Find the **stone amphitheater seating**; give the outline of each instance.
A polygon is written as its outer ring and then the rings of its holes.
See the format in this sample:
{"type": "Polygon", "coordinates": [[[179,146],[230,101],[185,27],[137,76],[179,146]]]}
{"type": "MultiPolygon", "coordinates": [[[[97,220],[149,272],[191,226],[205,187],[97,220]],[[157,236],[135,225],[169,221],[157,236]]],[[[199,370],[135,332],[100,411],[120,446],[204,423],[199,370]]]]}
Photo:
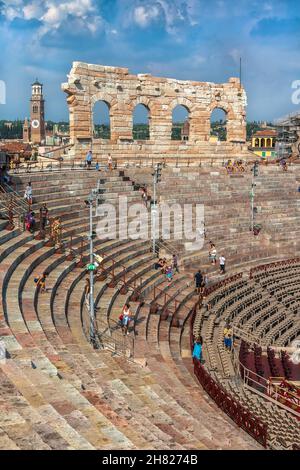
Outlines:
{"type": "MultiPolygon", "coordinates": [[[[261,167],[259,174],[255,181],[255,205],[258,209],[256,222],[262,224],[262,231],[258,239],[249,233],[249,217],[250,209],[249,194],[251,187],[252,177],[250,171],[239,175],[227,176],[225,168],[176,168],[167,166],[162,173],[162,181],[158,185],[158,191],[160,195],[160,201],[171,204],[179,201],[183,204],[194,202],[204,204],[205,210],[206,239],[220,242],[229,262],[235,265],[244,264],[254,259],[268,259],[269,257],[287,255],[296,256],[299,249],[299,218],[300,214],[298,184],[299,171],[297,166],[289,166],[289,172],[283,173],[278,167],[261,167]]],[[[150,194],[152,190],[152,169],[126,169],[127,174],[137,183],[147,186],[150,194]]],[[[184,255],[187,264],[200,260],[202,265],[207,264],[202,251],[184,255]]],[[[179,253],[184,253],[184,246],[177,244],[176,248],[179,253]]]]}
{"type": "Polygon", "coordinates": [[[242,380],[237,378],[235,356],[225,350],[223,342],[223,329],[228,320],[233,327],[233,332],[235,336],[235,350],[238,346],[241,332],[244,338],[248,337],[250,343],[254,344],[254,353],[242,339],[240,355],[243,359],[243,364],[249,371],[253,371],[256,376],[250,374],[248,383],[259,390],[259,376],[267,379],[271,376],[284,377],[290,380],[299,380],[300,366],[291,365],[284,353],[277,359],[270,360],[271,350],[267,347],[266,354],[262,354],[262,348],[254,342],[267,346],[274,344],[288,346],[293,339],[299,335],[299,319],[295,317],[294,313],[280,303],[275,296],[271,295],[278,277],[279,284],[285,284],[287,279],[293,279],[298,269],[299,261],[290,264],[281,262],[277,267],[255,272],[251,275],[249,280],[246,276],[236,276],[228,284],[218,286],[214,289],[208,290],[204,303],[196,316],[193,329],[194,338],[203,335],[205,366],[229,392],[234,394],[245,407],[256,411],[268,425],[269,445],[274,448],[292,448],[293,444],[299,444],[299,421],[284,410],[272,405],[261,396],[250,392],[245,389],[242,380]],[[281,419],[284,423],[283,430],[279,423],[281,419]]]}
{"type": "MultiPolygon", "coordinates": [[[[28,180],[32,180],[35,212],[45,200],[51,217],[60,216],[63,223],[63,243],[61,247],[50,246],[18,228],[6,232],[4,221],[0,226],[0,284],[2,296],[0,307],[0,339],[6,347],[6,359],[0,363],[0,448],[5,449],[197,449],[260,449],[260,445],[234,424],[200,388],[193,374],[190,352],[190,315],[199,299],[194,294],[193,279],[187,270],[181,270],[170,284],[154,267],[154,259],[147,244],[138,240],[95,240],[95,251],[104,256],[103,268],[95,285],[95,300],[98,307],[97,321],[100,332],[100,349],[93,349],[88,340],[89,320],[83,293],[85,272],[78,262],[88,262],[88,211],[83,202],[100,177],[104,201],[116,203],[119,194],[126,195],[130,203],[141,202],[140,192],[134,190],[133,181],[151,185],[151,169],[133,169],[125,170],[126,179],[118,170],[108,173],[83,170],[21,173],[13,177],[21,197],[28,180]],[[130,335],[123,338],[117,326],[120,309],[129,300],[136,319],[130,335]],[[49,274],[46,293],[41,293],[32,280],[46,269],[49,274]],[[72,236],[72,253],[69,245],[72,236]]],[[[206,222],[208,235],[226,254],[231,269],[244,264],[248,270],[257,260],[293,256],[298,248],[297,229],[298,205],[292,203],[299,195],[293,190],[287,191],[282,203],[278,187],[285,184],[282,174],[275,169],[263,170],[265,184],[257,190],[263,219],[272,209],[272,216],[261,236],[254,238],[249,232],[248,208],[249,176],[238,178],[229,177],[223,169],[182,169],[166,168],[163,173],[165,182],[160,183],[160,195],[164,201],[202,201],[207,205],[206,222]],[[274,201],[270,208],[266,208],[265,201],[274,201]],[[282,218],[281,212],[290,207],[282,218]]],[[[269,294],[258,279],[241,278],[212,292],[209,297],[213,306],[210,312],[201,307],[193,328],[203,331],[206,346],[204,350],[208,368],[242,403],[267,420],[270,431],[269,446],[285,448],[297,442],[294,427],[284,436],[290,415],[239,387],[235,387],[231,379],[234,370],[231,359],[223,351],[221,329],[228,308],[232,318],[238,320],[243,309],[254,300],[258,312],[272,304],[274,309],[264,321],[266,327],[260,335],[267,336],[268,319],[280,314],[280,308],[289,313],[271,328],[272,333],[284,324],[287,330],[278,338],[288,343],[295,326],[286,323],[291,311],[291,306],[269,294]],[[275,433],[276,419],[282,419],[282,427],[275,433]]],[[[187,258],[187,264],[198,260],[210,272],[213,268],[207,264],[207,246],[202,251],[187,258]]],[[[291,185],[296,185],[296,172],[292,169],[288,175],[291,185]]],[[[253,335],[260,326],[249,322],[249,330],[253,335]]],[[[218,279],[218,275],[212,272],[211,279],[218,279]]]]}

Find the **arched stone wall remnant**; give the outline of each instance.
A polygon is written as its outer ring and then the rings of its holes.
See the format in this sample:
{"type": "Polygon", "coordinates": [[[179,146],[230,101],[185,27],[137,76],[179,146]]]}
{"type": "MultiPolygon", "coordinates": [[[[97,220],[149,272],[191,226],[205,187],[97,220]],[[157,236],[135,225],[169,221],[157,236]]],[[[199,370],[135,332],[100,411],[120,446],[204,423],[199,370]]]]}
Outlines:
{"type": "Polygon", "coordinates": [[[150,138],[148,142],[158,153],[160,144],[165,148],[171,140],[172,122],[172,111],[178,105],[185,106],[189,111],[189,136],[188,145],[190,149],[209,141],[210,133],[210,117],[214,108],[223,108],[227,115],[227,142],[240,145],[246,142],[246,114],[245,109],[247,102],[246,94],[238,78],[230,78],[227,83],[219,84],[208,82],[199,82],[156,77],[149,74],[131,75],[127,68],[122,68],[74,62],[67,83],[62,84],[62,90],[68,94],[67,100],[70,116],[70,131],[71,143],[78,145],[83,142],[93,142],[93,109],[96,102],[100,100],[104,101],[109,105],[110,115],[111,145],[129,144],[133,142],[132,130],[133,118],[133,112],[137,104],[143,104],[149,111],[150,138]]]}

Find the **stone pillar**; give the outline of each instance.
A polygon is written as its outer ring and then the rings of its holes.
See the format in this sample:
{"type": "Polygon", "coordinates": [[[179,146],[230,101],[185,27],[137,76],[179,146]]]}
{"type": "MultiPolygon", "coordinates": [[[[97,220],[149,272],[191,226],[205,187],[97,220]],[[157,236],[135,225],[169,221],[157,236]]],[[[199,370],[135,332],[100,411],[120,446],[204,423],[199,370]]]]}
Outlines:
{"type": "Polygon", "coordinates": [[[153,101],[151,108],[151,116],[150,137],[150,141],[161,142],[171,141],[172,125],[172,116],[170,113],[169,105],[163,102],[158,101],[153,101]]]}
{"type": "Polygon", "coordinates": [[[115,143],[119,141],[119,140],[132,139],[132,113],[130,109],[126,103],[119,101],[111,109],[110,115],[111,129],[111,141],[115,143]]]}
{"type": "Polygon", "coordinates": [[[189,140],[197,142],[204,142],[209,140],[210,134],[210,114],[205,106],[201,105],[196,107],[193,113],[193,118],[191,119],[190,136],[189,140]]]}

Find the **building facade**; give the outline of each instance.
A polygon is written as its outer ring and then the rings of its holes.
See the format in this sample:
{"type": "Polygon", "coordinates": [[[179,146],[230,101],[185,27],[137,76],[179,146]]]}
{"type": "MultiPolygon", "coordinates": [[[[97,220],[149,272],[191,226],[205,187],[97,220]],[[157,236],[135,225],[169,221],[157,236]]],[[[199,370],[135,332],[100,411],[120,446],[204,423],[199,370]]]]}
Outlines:
{"type": "Polygon", "coordinates": [[[252,137],[251,142],[251,150],[258,156],[262,158],[268,158],[277,156],[276,151],[276,140],[277,134],[276,130],[270,129],[261,130],[256,132],[252,137]]]}

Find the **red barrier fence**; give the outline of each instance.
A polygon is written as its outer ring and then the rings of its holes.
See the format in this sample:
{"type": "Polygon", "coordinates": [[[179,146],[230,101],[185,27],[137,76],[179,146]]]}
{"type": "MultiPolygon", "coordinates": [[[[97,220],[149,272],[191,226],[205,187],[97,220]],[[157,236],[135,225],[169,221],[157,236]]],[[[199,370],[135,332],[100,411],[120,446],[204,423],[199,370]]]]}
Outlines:
{"type": "Polygon", "coordinates": [[[258,266],[250,270],[250,276],[249,274],[250,279],[252,279],[254,274],[262,271],[266,271],[272,268],[283,266],[289,266],[293,264],[296,264],[300,262],[300,257],[290,259],[278,261],[258,266]]]}
{"type": "MultiPolygon", "coordinates": [[[[215,402],[218,406],[223,411],[241,428],[245,431],[264,447],[267,447],[267,425],[251,413],[248,409],[243,406],[225,390],[223,386],[213,379],[209,373],[201,363],[197,359],[193,359],[194,367],[194,373],[202,387],[215,402]]],[[[191,318],[190,338],[191,348],[193,344],[193,326],[196,313],[196,309],[195,309],[191,318]]]]}
{"type": "Polygon", "coordinates": [[[249,434],[265,448],[267,444],[267,425],[262,422],[261,420],[254,416],[228,393],[223,387],[214,380],[199,361],[194,359],[194,372],[200,384],[208,394],[215,402],[218,406],[223,411],[241,428],[245,430],[249,434]]]}
{"type": "Polygon", "coordinates": [[[228,285],[228,284],[238,280],[242,278],[243,274],[242,272],[237,274],[236,274],[218,282],[211,286],[205,289],[205,296],[207,296],[213,292],[221,287],[228,285]]]}

